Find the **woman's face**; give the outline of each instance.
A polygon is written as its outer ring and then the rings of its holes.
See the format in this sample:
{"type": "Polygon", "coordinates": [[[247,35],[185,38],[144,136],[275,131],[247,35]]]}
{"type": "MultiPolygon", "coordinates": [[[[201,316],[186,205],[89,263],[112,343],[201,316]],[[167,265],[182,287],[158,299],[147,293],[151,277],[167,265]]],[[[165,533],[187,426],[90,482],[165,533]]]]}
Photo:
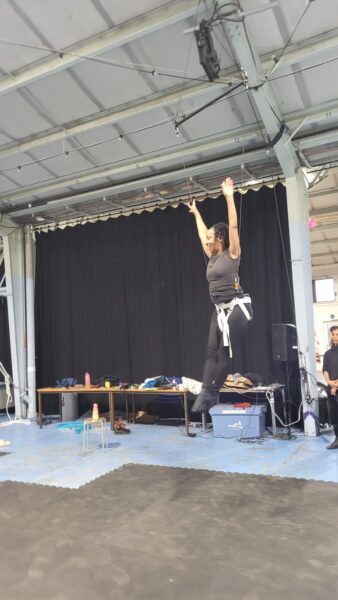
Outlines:
{"type": "Polygon", "coordinates": [[[213,227],[207,231],[206,236],[206,245],[211,255],[217,255],[222,253],[224,249],[222,243],[219,238],[215,238],[215,231],[213,227]]]}

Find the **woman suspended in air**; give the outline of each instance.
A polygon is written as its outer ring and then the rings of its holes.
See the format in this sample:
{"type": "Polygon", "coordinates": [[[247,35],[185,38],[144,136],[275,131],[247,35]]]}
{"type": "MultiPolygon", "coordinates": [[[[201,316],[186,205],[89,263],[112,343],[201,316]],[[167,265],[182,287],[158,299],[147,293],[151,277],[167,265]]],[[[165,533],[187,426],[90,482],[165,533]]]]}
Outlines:
{"type": "Polygon", "coordinates": [[[189,210],[195,217],[198,233],[205,253],[209,259],[206,274],[209,285],[210,298],[215,307],[211,318],[201,392],[197,397],[192,409],[195,412],[207,412],[209,408],[218,402],[218,394],[229,372],[230,358],[236,355],[237,348],[246,333],[249,322],[252,318],[251,298],[244,294],[239,282],[238,270],[241,252],[238,229],[237,214],[234,199],[233,180],[227,177],[221,186],[222,192],[226,200],[228,215],[228,225],[224,223],[218,223],[208,229],[204,223],[194,200],[189,206],[189,210]]]}

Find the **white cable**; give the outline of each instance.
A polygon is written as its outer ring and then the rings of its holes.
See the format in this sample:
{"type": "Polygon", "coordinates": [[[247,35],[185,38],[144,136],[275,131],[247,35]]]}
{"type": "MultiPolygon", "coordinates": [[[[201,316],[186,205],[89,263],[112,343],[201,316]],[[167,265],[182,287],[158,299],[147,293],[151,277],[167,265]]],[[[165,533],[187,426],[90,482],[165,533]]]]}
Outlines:
{"type": "Polygon", "coordinates": [[[13,402],[11,391],[11,378],[9,374],[6,370],[2,363],[0,361],[0,373],[3,375],[5,384],[7,400],[6,401],[6,410],[7,416],[10,422],[12,420],[9,414],[8,409],[9,404],[12,404],[13,402]]]}
{"type": "Polygon", "coordinates": [[[265,394],[270,406],[271,412],[279,421],[284,428],[286,428],[291,427],[291,426],[300,422],[301,417],[300,415],[302,407],[302,403],[300,403],[298,411],[298,417],[296,421],[289,423],[285,424],[281,419],[277,413],[275,411],[273,407],[274,403],[274,392],[271,390],[267,390],[266,394],[265,394]]]}
{"type": "MultiPolygon", "coordinates": [[[[10,375],[6,370],[3,364],[0,361],[0,373],[3,375],[5,384],[7,400],[6,401],[6,413],[8,418],[8,422],[2,423],[1,422],[0,427],[4,427],[10,425],[19,423],[29,425],[32,421],[21,419],[16,417],[12,419],[9,413],[9,405],[13,403],[13,399],[11,389],[12,380],[10,375]]],[[[21,389],[21,396],[25,395],[21,389]]],[[[16,385],[12,387],[17,387],[16,385]]]]}

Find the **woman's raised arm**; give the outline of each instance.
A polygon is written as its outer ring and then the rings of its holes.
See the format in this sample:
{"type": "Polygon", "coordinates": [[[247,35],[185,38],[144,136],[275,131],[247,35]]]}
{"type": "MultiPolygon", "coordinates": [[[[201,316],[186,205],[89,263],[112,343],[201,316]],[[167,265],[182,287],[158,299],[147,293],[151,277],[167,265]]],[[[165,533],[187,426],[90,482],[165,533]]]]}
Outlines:
{"type": "Polygon", "coordinates": [[[207,233],[208,229],[204,223],[196,205],[196,201],[193,199],[191,203],[188,206],[189,210],[195,217],[198,233],[203,249],[206,255],[210,258],[211,254],[210,250],[207,245],[207,233]]]}
{"type": "Polygon", "coordinates": [[[237,213],[234,200],[234,191],[233,180],[229,177],[222,182],[221,186],[222,192],[226,200],[228,213],[229,237],[229,252],[231,257],[235,259],[240,257],[241,252],[239,237],[237,217],[237,213]]]}

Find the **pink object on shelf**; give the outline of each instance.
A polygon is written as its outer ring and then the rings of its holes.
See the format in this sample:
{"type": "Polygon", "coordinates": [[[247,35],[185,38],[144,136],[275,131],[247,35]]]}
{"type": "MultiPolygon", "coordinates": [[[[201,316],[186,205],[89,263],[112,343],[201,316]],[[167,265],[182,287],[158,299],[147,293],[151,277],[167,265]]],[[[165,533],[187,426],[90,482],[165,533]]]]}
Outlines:
{"type": "Polygon", "coordinates": [[[314,229],[317,225],[317,223],[315,219],[311,218],[309,218],[308,223],[309,228],[310,230],[314,229]]]}
{"type": "Polygon", "coordinates": [[[91,380],[89,372],[86,372],[85,375],[85,387],[90,387],[91,385],[91,380]]]}

